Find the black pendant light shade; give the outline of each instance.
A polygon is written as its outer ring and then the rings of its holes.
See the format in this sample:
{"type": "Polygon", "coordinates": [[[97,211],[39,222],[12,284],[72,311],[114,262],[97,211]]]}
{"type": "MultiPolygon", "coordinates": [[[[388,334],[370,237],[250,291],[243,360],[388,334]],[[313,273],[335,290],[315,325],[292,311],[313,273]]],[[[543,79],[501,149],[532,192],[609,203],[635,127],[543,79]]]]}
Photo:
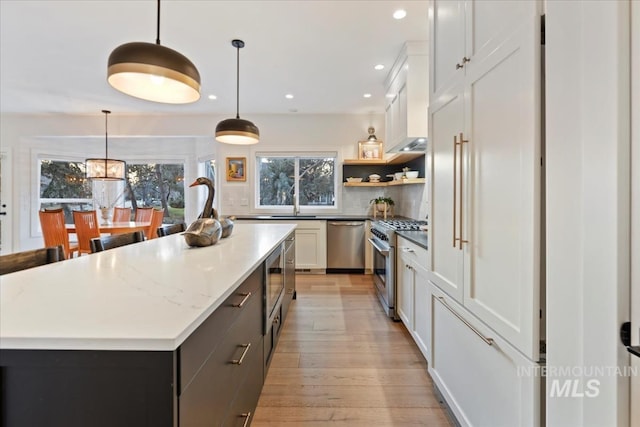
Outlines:
{"type": "Polygon", "coordinates": [[[105,158],[96,158],[86,159],[85,163],[86,171],[86,177],[89,179],[109,181],[125,180],[126,163],[122,160],[108,159],[108,141],[107,118],[111,111],[105,110],[101,110],[105,115],[105,158]]]}
{"type": "Polygon", "coordinates": [[[239,145],[249,145],[259,143],[259,128],[250,121],[239,118],[239,50],[244,47],[244,41],[235,39],[231,43],[237,50],[237,113],[235,118],[225,119],[217,124],[215,134],[216,140],[223,143],[239,145]]]}
{"type": "Polygon", "coordinates": [[[200,98],[200,75],[194,64],[182,54],[160,44],[159,34],[160,30],[160,0],[157,0],[157,34],[156,43],[134,42],[124,44],[116,48],[110,55],[108,61],[108,83],[116,89],[131,96],[151,101],[164,103],[179,104],[195,102],[200,98]]]}

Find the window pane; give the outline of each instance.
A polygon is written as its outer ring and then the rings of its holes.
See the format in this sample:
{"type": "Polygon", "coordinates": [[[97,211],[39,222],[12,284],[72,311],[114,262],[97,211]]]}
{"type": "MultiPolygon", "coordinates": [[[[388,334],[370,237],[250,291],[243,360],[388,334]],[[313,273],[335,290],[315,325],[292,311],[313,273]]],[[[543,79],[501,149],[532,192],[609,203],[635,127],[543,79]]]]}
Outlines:
{"type": "Polygon", "coordinates": [[[84,163],[79,162],[40,160],[40,197],[47,199],[84,199],[91,198],[91,188],[88,184],[85,175],[84,163]]]}
{"type": "Polygon", "coordinates": [[[334,193],[335,195],[335,159],[331,158],[301,158],[299,161],[299,206],[306,206],[312,205],[317,206],[334,206],[335,202],[334,193]]]}
{"type": "Polygon", "coordinates": [[[176,223],[184,221],[184,164],[127,164],[127,183],[130,190],[127,195],[127,201],[133,208],[150,206],[158,208],[164,208],[165,212],[164,223],[176,223]],[[130,197],[133,192],[134,198],[130,197]]]}
{"type": "Polygon", "coordinates": [[[294,181],[295,158],[258,157],[257,160],[259,167],[260,186],[259,201],[259,206],[293,206],[294,181]]]}

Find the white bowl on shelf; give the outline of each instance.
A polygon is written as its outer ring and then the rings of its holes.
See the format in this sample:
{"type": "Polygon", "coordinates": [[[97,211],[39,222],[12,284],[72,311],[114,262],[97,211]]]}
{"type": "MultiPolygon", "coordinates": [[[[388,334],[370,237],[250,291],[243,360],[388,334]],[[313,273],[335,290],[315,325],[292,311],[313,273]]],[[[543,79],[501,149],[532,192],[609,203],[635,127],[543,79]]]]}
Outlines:
{"type": "Polygon", "coordinates": [[[363,179],[361,178],[353,177],[349,177],[345,180],[350,183],[358,183],[362,182],[363,179]]]}
{"type": "Polygon", "coordinates": [[[406,177],[409,179],[414,179],[418,178],[419,171],[407,171],[406,173],[406,177]]]}
{"type": "Polygon", "coordinates": [[[403,178],[404,174],[404,172],[396,172],[394,175],[394,179],[397,180],[401,180],[403,178]]]}
{"type": "Polygon", "coordinates": [[[369,177],[368,177],[370,182],[379,182],[381,177],[380,175],[376,174],[371,174],[373,175],[369,175],[369,177]]]}

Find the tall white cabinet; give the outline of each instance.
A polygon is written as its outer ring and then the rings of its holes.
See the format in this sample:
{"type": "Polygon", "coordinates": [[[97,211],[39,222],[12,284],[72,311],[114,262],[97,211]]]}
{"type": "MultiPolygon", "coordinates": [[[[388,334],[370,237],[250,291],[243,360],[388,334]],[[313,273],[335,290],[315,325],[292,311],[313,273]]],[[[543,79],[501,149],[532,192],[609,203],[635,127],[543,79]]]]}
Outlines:
{"type": "MultiPolygon", "coordinates": [[[[524,0],[516,2],[433,0],[431,7],[430,105],[429,110],[431,163],[430,202],[430,281],[443,294],[432,303],[438,307],[433,318],[434,361],[430,367],[435,380],[452,402],[475,401],[471,396],[463,396],[475,387],[455,389],[454,369],[440,355],[444,354],[438,342],[444,322],[460,321],[463,326],[486,332],[465,334],[441,343],[461,351],[477,346],[466,341],[492,335],[494,348],[498,339],[510,348],[508,352],[487,352],[488,359],[509,353],[511,370],[503,369],[502,383],[515,387],[522,393],[522,382],[516,377],[517,367],[523,364],[535,365],[539,359],[540,320],[541,194],[542,159],[541,138],[541,10],[539,1],[524,0]],[[442,301],[454,310],[441,310],[442,301]]],[[[471,406],[458,410],[463,421],[473,425],[484,420],[471,406]]],[[[537,416],[523,423],[526,418],[515,408],[511,425],[536,425],[537,416]]],[[[537,400],[535,382],[526,386],[524,401],[537,400]]],[[[482,376],[469,372],[473,381],[483,381],[482,376]]],[[[486,384],[475,384],[480,389],[486,384]]]]}

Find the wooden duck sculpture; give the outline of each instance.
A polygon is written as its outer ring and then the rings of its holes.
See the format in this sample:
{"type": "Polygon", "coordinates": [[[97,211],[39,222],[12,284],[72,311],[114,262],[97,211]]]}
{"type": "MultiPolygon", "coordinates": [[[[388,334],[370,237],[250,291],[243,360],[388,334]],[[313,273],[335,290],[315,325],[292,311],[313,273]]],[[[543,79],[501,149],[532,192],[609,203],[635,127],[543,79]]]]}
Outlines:
{"type": "Polygon", "coordinates": [[[202,211],[197,220],[194,221],[183,234],[188,245],[193,246],[207,246],[215,244],[219,239],[228,237],[231,233],[233,229],[233,222],[232,218],[224,218],[219,221],[217,212],[213,207],[213,203],[215,192],[214,186],[211,180],[205,177],[199,177],[189,186],[206,185],[208,188],[208,195],[202,211]]]}

